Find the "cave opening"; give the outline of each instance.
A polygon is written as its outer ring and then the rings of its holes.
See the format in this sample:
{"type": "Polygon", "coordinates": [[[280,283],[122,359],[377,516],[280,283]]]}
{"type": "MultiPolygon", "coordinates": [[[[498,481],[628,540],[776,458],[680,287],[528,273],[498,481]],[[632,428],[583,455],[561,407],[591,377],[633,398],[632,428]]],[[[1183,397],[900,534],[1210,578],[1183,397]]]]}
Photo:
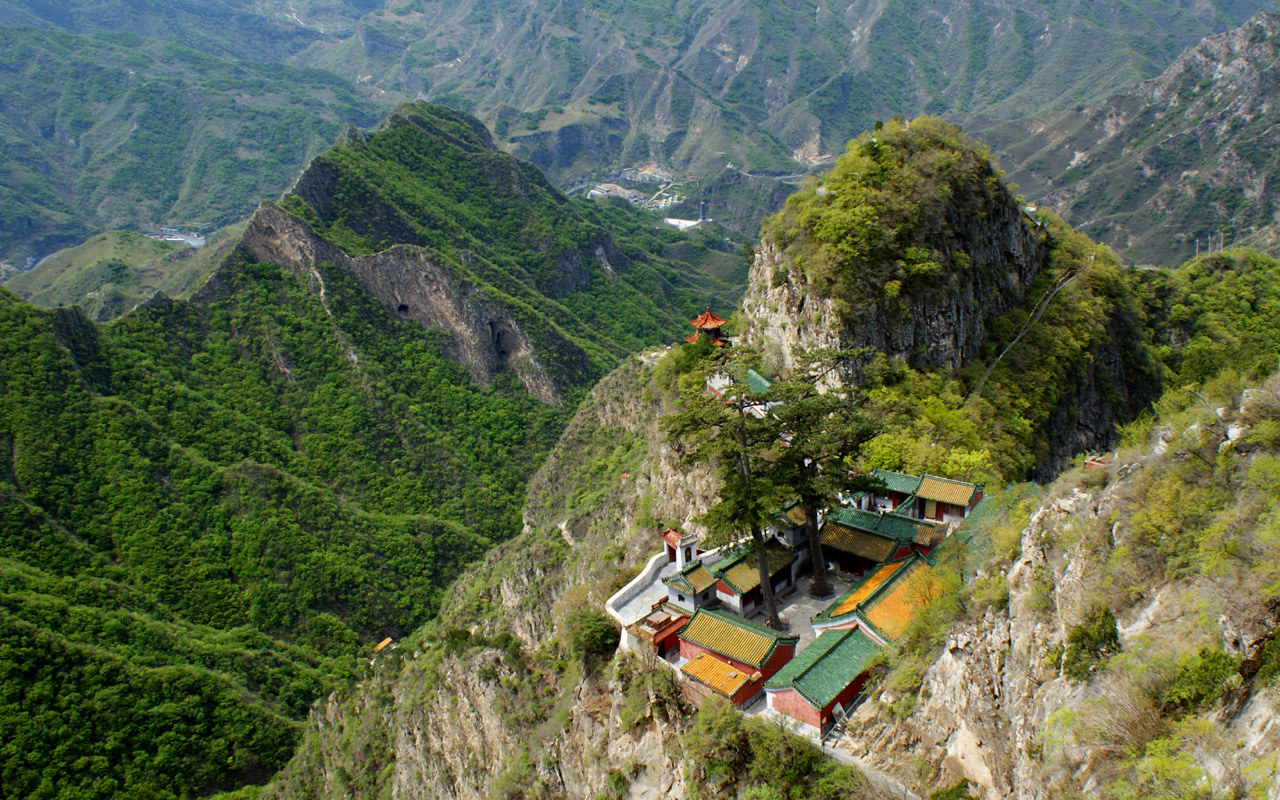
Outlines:
{"type": "Polygon", "coordinates": [[[499,362],[505,364],[509,363],[512,358],[523,352],[524,348],[517,333],[511,325],[504,321],[491,321],[489,325],[491,332],[491,339],[493,350],[499,362]]]}

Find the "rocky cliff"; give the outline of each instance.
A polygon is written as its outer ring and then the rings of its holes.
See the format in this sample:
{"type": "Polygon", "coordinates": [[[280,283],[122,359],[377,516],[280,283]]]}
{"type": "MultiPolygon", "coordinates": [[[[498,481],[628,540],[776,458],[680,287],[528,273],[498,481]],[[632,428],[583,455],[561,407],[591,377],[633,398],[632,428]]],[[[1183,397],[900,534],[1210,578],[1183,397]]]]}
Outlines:
{"type": "MultiPolygon", "coordinates": [[[[998,557],[977,574],[1008,592],[995,606],[975,602],[964,620],[950,629],[939,657],[923,674],[917,694],[886,691],[864,703],[850,721],[844,744],[867,761],[922,789],[921,774],[945,784],[964,777],[984,798],[1052,798],[1078,792],[1116,796],[1122,781],[1139,797],[1153,796],[1156,780],[1178,792],[1196,786],[1203,797],[1280,797],[1278,699],[1273,681],[1258,679],[1260,662],[1276,657],[1271,644],[1280,616],[1274,592],[1250,592],[1267,568],[1258,549],[1233,564],[1212,570],[1193,562],[1172,578],[1152,563],[1143,505],[1154,501],[1150,489],[1178,473],[1189,479],[1178,462],[1198,451],[1221,451],[1226,468],[1219,478],[1230,488],[1221,508],[1258,503],[1247,474],[1274,460],[1274,448],[1251,439],[1251,426],[1276,415],[1280,406],[1264,389],[1239,406],[1204,409],[1157,430],[1150,447],[1128,450],[1104,472],[1073,472],[1037,498],[1006,563],[998,557]],[[1067,676],[1076,630],[1099,603],[1116,609],[1117,653],[1108,663],[1090,666],[1086,678],[1067,676]],[[1180,707],[1172,688],[1194,673],[1207,687],[1198,701],[1180,707]],[[1194,672],[1196,648],[1222,654],[1228,667],[1210,675],[1194,672]],[[1159,751],[1197,766],[1177,781],[1153,757],[1159,751]]],[[[1174,508],[1172,517],[1197,512],[1174,508]]]]}
{"type": "MultiPolygon", "coordinates": [[[[317,236],[306,223],[265,201],[256,209],[239,245],[250,259],[286,267],[307,281],[314,292],[325,302],[325,287],[320,265],[325,263],[349,273],[391,316],[448,332],[451,336],[445,346],[446,355],[466,368],[473,381],[487,386],[496,370],[512,368],[530,393],[548,403],[559,403],[560,393],[536,355],[530,337],[510,313],[456,269],[451,269],[428,249],[413,245],[397,245],[369,256],[348,256],[341,248],[317,236]]],[[[194,302],[209,302],[222,295],[225,280],[216,273],[193,297],[194,302]]]]}

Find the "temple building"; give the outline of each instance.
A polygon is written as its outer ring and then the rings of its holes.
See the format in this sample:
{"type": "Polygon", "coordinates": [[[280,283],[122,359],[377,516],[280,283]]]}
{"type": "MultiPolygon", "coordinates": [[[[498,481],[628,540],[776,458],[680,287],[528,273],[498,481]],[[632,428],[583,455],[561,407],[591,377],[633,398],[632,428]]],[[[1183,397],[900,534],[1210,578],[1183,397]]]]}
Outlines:
{"type": "Polygon", "coordinates": [[[825,735],[851,705],[869,678],[868,666],[883,647],[857,627],[825,631],[764,684],[769,709],[788,716],[808,727],[811,734],[825,735]]]}
{"type": "Polygon", "coordinates": [[[723,346],[729,343],[728,337],[722,333],[721,328],[728,320],[719,317],[711,312],[708,306],[705,312],[691,321],[696,330],[691,336],[685,337],[685,342],[696,343],[701,335],[705,334],[715,346],[723,346]]]}
{"type": "Polygon", "coordinates": [[[749,704],[759,696],[766,681],[779,671],[793,657],[799,637],[776,632],[726,611],[699,609],[679,633],[680,657],[686,661],[681,668],[685,696],[696,704],[712,693],[721,695],[740,708],[749,704]]]}

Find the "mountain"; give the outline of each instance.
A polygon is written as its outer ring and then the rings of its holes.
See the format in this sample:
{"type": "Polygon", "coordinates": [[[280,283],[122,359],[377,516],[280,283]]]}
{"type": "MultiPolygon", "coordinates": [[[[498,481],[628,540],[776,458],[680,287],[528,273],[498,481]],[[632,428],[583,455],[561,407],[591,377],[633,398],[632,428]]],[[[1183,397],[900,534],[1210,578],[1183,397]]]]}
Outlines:
{"type": "Polygon", "coordinates": [[[238,242],[244,226],[240,225],[216,231],[206,236],[206,245],[201,248],[148,238],[134,231],[111,231],[98,235],[79,245],[56,252],[27,272],[18,272],[4,281],[4,285],[30,302],[46,307],[81,305],[92,319],[103,321],[121,315],[160,291],[171,297],[185,297],[201,285],[238,242]]]}
{"type": "Polygon", "coordinates": [[[1,0],[0,5],[0,25],[34,27],[84,34],[125,33],[178,44],[218,56],[259,61],[279,61],[326,37],[348,34],[362,14],[379,9],[382,3],[377,0],[261,0],[252,4],[230,0],[194,0],[188,3],[171,0],[63,0],[57,3],[46,0],[1,0]]]}
{"type": "Polygon", "coordinates": [[[910,0],[849,4],[715,0],[675,3],[531,3],[518,6],[493,0],[469,0],[461,3],[421,2],[383,9],[362,18],[357,33],[341,43],[319,43],[306,52],[306,61],[402,95],[430,97],[474,112],[493,127],[506,148],[535,162],[562,184],[627,166],[655,162],[682,177],[707,180],[731,163],[748,171],[790,174],[826,162],[854,135],[893,115],[947,112],[961,117],[982,112],[1012,117],[1100,97],[1157,74],[1185,48],[1272,5],[1238,0],[1195,4],[1151,0],[1115,7],[1083,2],[950,3],[910,0]]]}
{"type": "Polygon", "coordinates": [[[732,246],[660,229],[635,210],[574,204],[552,189],[536,170],[492,149],[480,123],[443,107],[403,107],[376,132],[347,131],[342,142],[315,161],[286,202],[360,255],[351,255],[272,203],[260,207],[232,253],[188,302],[159,295],[110,324],[96,325],[78,308],[39,309],[0,289],[0,667],[0,736],[6,797],[186,797],[253,789],[289,758],[312,703],[350,680],[356,660],[384,637],[400,638],[428,621],[462,566],[520,531],[523,490],[590,385],[634,347],[651,346],[684,333],[686,312],[733,285],[701,271],[744,267],[732,246]],[[505,349],[510,359],[473,371],[462,342],[469,313],[495,325],[482,331],[488,354],[505,349]],[[536,362],[548,380],[521,384],[536,362]],[[430,300],[446,317],[429,317],[418,303],[430,300]]]}
{"type": "Polygon", "coordinates": [[[108,229],[167,227],[208,230],[243,220],[261,197],[277,197],[308,159],[330,143],[343,123],[372,124],[380,114],[342,79],[320,71],[219,58],[172,43],[144,39],[133,34],[78,35],[22,28],[0,28],[0,225],[0,258],[19,266],[108,229]]]}
{"type": "Polygon", "coordinates": [[[1280,346],[1271,317],[1280,296],[1280,261],[1245,251],[1215,252],[1174,271],[1132,270],[1051,215],[1025,216],[983,149],[940,120],[887,124],[855,142],[826,180],[799,192],[764,230],[741,313],[746,333],[774,346],[765,366],[785,370],[785,348],[862,343],[878,350],[844,388],[881,430],[859,463],[985,478],[989,502],[935,553],[934,601],[878,668],[844,729],[822,749],[712,701],[695,708],[656,660],[582,635],[611,595],[644,569],[668,524],[693,532],[719,490],[709,469],[685,464],[663,433],[662,417],[677,408],[680,372],[696,359],[693,348],[632,358],[595,386],[528,487],[522,534],[492,551],[454,585],[435,620],[364,672],[364,689],[333,696],[311,720],[296,755],[263,794],[281,800],[386,793],[401,798],[703,796],[854,798],[891,796],[1060,797],[1100,786],[1116,796],[1149,796],[1165,784],[1193,797],[1202,775],[1239,793],[1274,786],[1273,687],[1280,673],[1275,592],[1276,421],[1274,357],[1280,346]],[[1046,487],[1018,481],[1054,448],[1120,447],[1104,470],[1075,466],[1046,487]],[[1151,415],[1142,399],[1162,395],[1151,415]]]}
{"type": "Polygon", "coordinates": [[[1237,242],[1274,223],[1280,213],[1280,162],[1268,143],[1276,138],[1280,123],[1274,99],[1280,85],[1280,16],[1264,12],[1237,29],[1210,37],[1186,51],[1160,75],[1095,105],[1079,106],[1050,115],[998,124],[982,131],[985,139],[1002,154],[1002,163],[1027,194],[1052,207],[1086,233],[1113,246],[1125,259],[1171,265],[1197,254],[1237,242]]]}

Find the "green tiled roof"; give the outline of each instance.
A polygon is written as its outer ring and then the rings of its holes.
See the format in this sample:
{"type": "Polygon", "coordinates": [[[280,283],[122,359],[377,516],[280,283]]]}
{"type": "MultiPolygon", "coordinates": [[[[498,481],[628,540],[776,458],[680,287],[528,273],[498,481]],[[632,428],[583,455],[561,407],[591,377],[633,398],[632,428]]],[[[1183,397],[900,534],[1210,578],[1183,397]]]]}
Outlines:
{"type": "Polygon", "coordinates": [[[880,514],[852,508],[843,507],[834,510],[828,515],[828,519],[850,528],[903,542],[914,542],[924,539],[931,539],[938,526],[926,521],[916,519],[893,513],[880,514]]]}
{"type": "Polygon", "coordinates": [[[870,474],[882,481],[888,490],[905,494],[913,494],[920,483],[921,478],[917,476],[876,468],[870,474]]]}
{"type": "Polygon", "coordinates": [[[768,390],[773,383],[753,369],[748,369],[746,375],[746,381],[749,391],[754,394],[762,394],[768,390]]]}
{"type": "MultiPolygon", "coordinates": [[[[741,596],[760,586],[758,567],[755,556],[755,549],[753,545],[748,545],[741,548],[721,561],[710,566],[711,573],[741,596]]],[[[771,578],[787,570],[796,559],[796,554],[775,539],[771,539],[766,545],[766,562],[771,578]]]]}
{"type": "Polygon", "coordinates": [[[816,708],[824,708],[861,675],[882,647],[857,627],[849,629],[825,632],[789,662],[765,684],[767,689],[793,688],[816,708]]]}

